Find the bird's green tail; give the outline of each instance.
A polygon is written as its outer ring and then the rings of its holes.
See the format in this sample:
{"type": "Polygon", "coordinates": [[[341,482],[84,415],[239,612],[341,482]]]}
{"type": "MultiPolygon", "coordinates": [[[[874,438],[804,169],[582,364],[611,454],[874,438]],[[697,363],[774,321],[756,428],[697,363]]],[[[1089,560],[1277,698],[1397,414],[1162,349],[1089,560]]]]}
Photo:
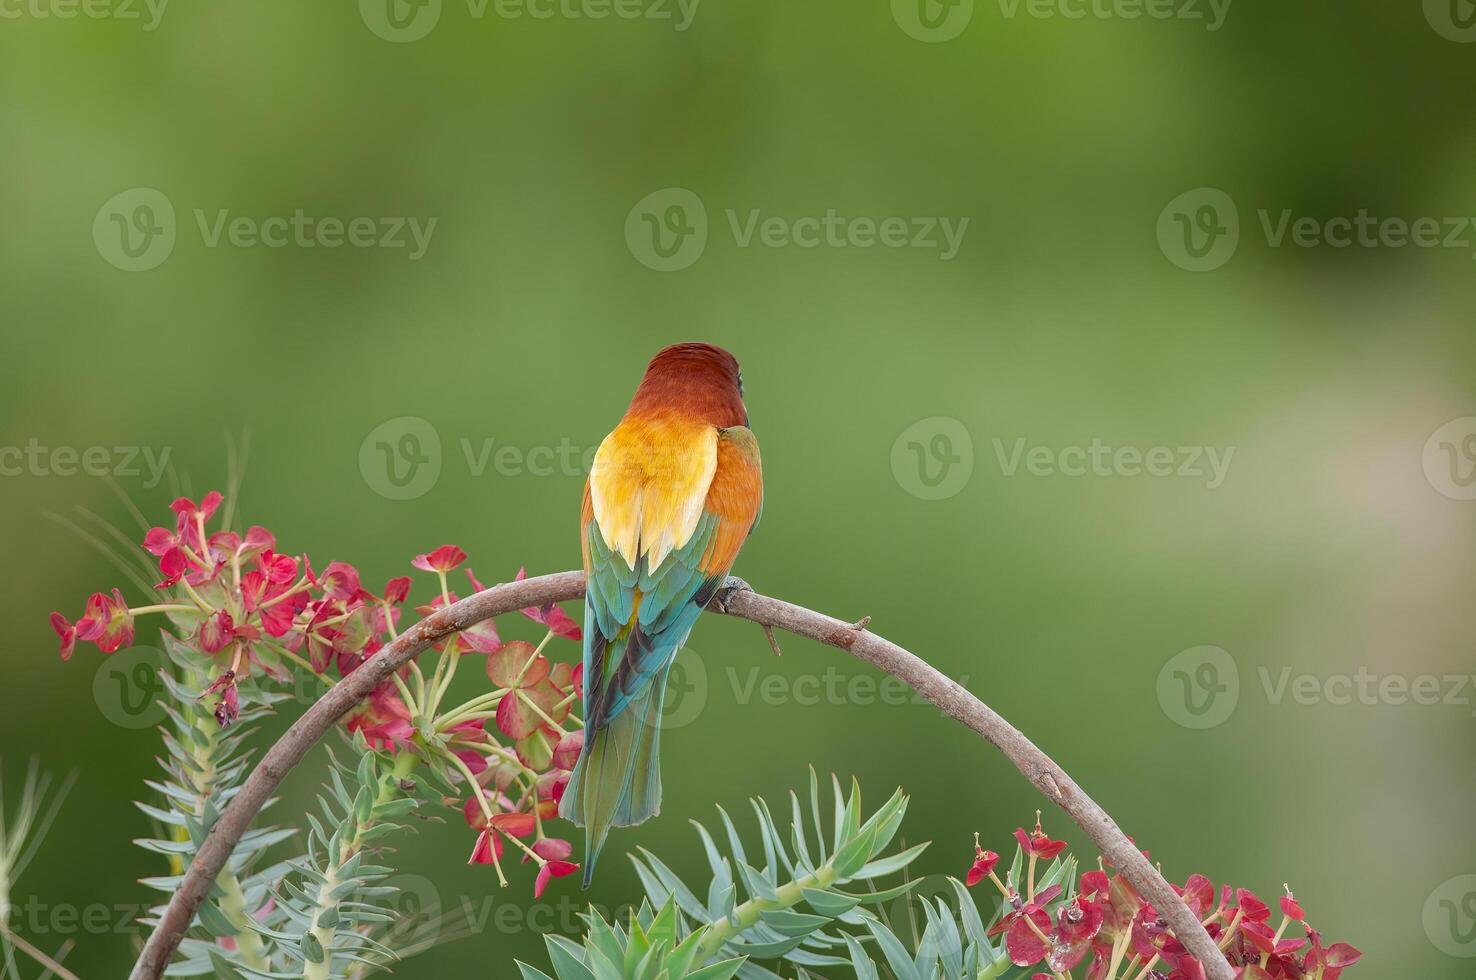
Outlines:
{"type": "Polygon", "coordinates": [[[659,812],[661,797],[659,754],[660,722],[669,664],[601,730],[586,730],[586,744],[573,771],[560,806],[561,816],[585,828],[586,843],[583,877],[584,887],[590,886],[597,858],[611,827],[638,825],[659,812]]]}

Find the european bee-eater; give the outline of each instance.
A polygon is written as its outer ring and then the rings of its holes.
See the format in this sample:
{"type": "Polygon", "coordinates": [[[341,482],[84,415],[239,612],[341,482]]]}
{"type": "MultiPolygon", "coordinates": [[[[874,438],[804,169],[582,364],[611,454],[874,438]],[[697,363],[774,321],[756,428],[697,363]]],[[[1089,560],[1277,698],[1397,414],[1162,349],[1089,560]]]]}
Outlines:
{"type": "Polygon", "coordinates": [[[584,884],[587,888],[610,827],[639,825],[659,811],[661,792],[658,753],[662,709],[669,668],[700,614],[718,591],[761,512],[762,482],[758,444],[748,425],[740,367],[731,353],[709,344],[690,343],[666,347],[652,359],[624,417],[598,448],[585,489],[581,515],[582,554],[587,577],[583,662],[585,742],[561,803],[560,815],[585,828],[584,884]]]}

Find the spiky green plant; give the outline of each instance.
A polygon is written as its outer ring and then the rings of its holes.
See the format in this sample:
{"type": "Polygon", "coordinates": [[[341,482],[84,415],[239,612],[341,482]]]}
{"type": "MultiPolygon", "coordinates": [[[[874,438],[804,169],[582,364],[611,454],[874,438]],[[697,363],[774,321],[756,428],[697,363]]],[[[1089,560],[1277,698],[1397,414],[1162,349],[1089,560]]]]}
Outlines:
{"type": "MultiPolygon", "coordinates": [[[[833,806],[829,819],[822,817],[820,783],[812,769],[807,810],[792,792],[789,834],[782,834],[765,800],[751,800],[761,837],[752,858],[728,813],[719,807],[726,853],[712,833],[694,821],[712,873],[703,900],[650,850],[631,857],[647,894],[643,910],[661,909],[650,921],[662,924],[664,945],[651,941],[632,972],[610,956],[608,932],[597,915],[587,918],[590,928],[582,946],[560,937],[547,937],[550,957],[561,979],[685,976],[684,970],[721,969],[711,976],[737,976],[746,980],[780,977],[759,961],[773,961],[797,969],[846,965],[847,938],[842,926],[860,927],[873,917],[864,907],[896,900],[912,888],[912,881],[877,890],[872,882],[901,872],[928,846],[924,843],[885,855],[899,828],[909,802],[900,789],[869,817],[863,817],[860,789],[854,782],[847,796],[836,779],[831,779],[833,806]],[[610,974],[606,966],[627,969],[610,974]]],[[[625,933],[633,938],[650,933],[638,914],[625,933]]],[[[525,978],[546,976],[521,963],[525,978]]]]}
{"type": "MultiPolygon", "coordinates": [[[[690,976],[770,980],[836,975],[837,969],[862,980],[1014,980],[1032,973],[1011,963],[1000,940],[991,940],[987,929],[1007,911],[1002,899],[981,910],[971,889],[948,877],[947,897],[912,895],[918,881],[904,876],[927,842],[886,853],[905,816],[908,799],[900,790],[864,820],[860,792],[854,781],[847,795],[833,776],[828,795],[812,769],[807,800],[791,792],[788,825],[783,832],[764,799],[750,800],[759,832],[756,846],[746,847],[730,815],[719,806],[720,836],[694,821],[711,873],[704,889],[692,888],[647,849],[631,857],[647,895],[629,923],[608,923],[592,910],[584,917],[588,930],[581,943],[553,934],[545,939],[554,976],[561,980],[660,980],[690,976]],[[829,815],[822,811],[822,795],[832,799],[829,815]],[[898,875],[905,879],[888,885],[877,881],[898,875]]],[[[1037,887],[1073,889],[1076,862],[1067,856],[1044,868],[1037,887]]],[[[525,980],[551,980],[550,975],[519,962],[525,980]]],[[[1020,881],[1024,855],[1018,853],[1006,879],[1020,881]]]]}
{"type": "MultiPolygon", "coordinates": [[[[644,902],[627,926],[608,922],[592,908],[583,917],[589,927],[582,945],[555,934],[545,938],[557,980],[729,980],[743,968],[743,958],[729,958],[705,963],[702,929],[682,934],[681,919],[674,899],[670,899],[654,914],[649,902],[644,902]]],[[[525,980],[554,980],[550,975],[521,962],[517,963],[525,980]]]]}

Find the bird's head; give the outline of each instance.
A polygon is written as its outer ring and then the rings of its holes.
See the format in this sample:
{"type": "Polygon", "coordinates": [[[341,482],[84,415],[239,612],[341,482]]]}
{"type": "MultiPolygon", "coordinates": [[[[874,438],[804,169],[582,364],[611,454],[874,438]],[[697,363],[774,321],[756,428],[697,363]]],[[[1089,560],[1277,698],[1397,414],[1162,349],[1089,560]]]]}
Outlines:
{"type": "Polygon", "coordinates": [[[707,343],[684,343],[665,347],[652,358],[630,407],[630,414],[677,411],[719,428],[748,425],[748,416],[743,401],[743,385],[740,367],[735,357],[722,348],[707,343]]]}

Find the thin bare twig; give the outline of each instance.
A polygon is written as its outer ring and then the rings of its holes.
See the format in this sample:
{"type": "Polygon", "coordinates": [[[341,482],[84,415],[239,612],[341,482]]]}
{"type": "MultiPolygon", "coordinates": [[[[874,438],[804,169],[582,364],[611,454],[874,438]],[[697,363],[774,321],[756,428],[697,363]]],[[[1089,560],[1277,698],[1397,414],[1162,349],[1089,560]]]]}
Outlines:
{"type": "MultiPolygon", "coordinates": [[[[865,629],[868,619],[850,623],[756,593],[744,581],[734,578],[714,597],[713,610],[809,638],[840,649],[904,681],[926,699],[997,747],[1042,794],[1062,808],[1083,830],[1104,855],[1165,918],[1179,941],[1201,962],[1209,980],[1233,980],[1233,971],[1193,912],[1108,815],[1050,757],[974,695],[908,651],[865,629]]],[[[130,980],[157,980],[176,950],[216,875],[262,806],[288,772],[339,719],[390,675],[434,642],[485,619],[522,608],[583,597],[584,575],[577,570],[498,585],[430,614],[368,660],[311,706],[265,754],[209,833],[133,969],[130,980]]]]}
{"type": "MultiPolygon", "coordinates": [[[[49,956],[14,933],[5,924],[0,924],[0,937],[7,941],[47,969],[50,973],[54,973],[63,980],[80,980],[77,976],[61,965],[58,961],[49,956]]],[[[70,942],[64,945],[60,955],[65,955],[65,951],[69,948],[70,942]]]]}

